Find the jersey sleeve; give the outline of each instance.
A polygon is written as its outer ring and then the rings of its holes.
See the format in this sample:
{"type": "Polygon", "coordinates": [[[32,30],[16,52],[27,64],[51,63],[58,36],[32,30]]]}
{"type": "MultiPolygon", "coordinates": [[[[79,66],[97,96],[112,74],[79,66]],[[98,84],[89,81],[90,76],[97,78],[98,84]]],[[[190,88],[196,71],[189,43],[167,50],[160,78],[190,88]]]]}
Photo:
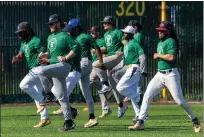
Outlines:
{"type": "Polygon", "coordinates": [[[21,42],[19,53],[23,53],[24,52],[23,48],[23,44],[21,42]]]}
{"type": "Polygon", "coordinates": [[[135,50],[138,54],[140,56],[144,54],[144,51],[139,44],[135,42],[135,47],[134,45],[135,49],[135,50]]]}
{"type": "Polygon", "coordinates": [[[47,40],[46,53],[47,51],[50,55],[50,51],[48,47],[49,45],[48,46],[49,42],[50,35],[47,40]]]}
{"type": "Polygon", "coordinates": [[[176,55],[176,42],[172,39],[168,41],[167,46],[167,54],[176,55]]]}
{"type": "Polygon", "coordinates": [[[66,40],[67,43],[69,48],[71,49],[69,50],[71,50],[76,54],[80,52],[80,50],[81,52],[80,47],[78,42],[73,40],[74,39],[70,38],[72,37],[67,35],[66,40]]]}
{"type": "Polygon", "coordinates": [[[92,49],[96,49],[100,47],[99,46],[96,41],[97,40],[94,40],[91,36],[89,37],[88,38],[88,45],[90,45],[92,49]]]}
{"type": "Polygon", "coordinates": [[[139,56],[140,70],[141,73],[145,73],[143,72],[147,73],[147,61],[146,56],[147,55],[143,54],[139,56]]]}
{"type": "Polygon", "coordinates": [[[137,33],[134,38],[140,45],[141,42],[141,38],[137,33]]]}
{"type": "Polygon", "coordinates": [[[35,40],[33,44],[34,44],[34,46],[40,54],[40,52],[45,52],[46,50],[45,46],[43,45],[42,44],[40,39],[36,39],[38,40],[35,40]]]}
{"type": "Polygon", "coordinates": [[[117,37],[122,43],[122,40],[124,40],[123,34],[119,29],[117,33],[117,37]]]}
{"type": "Polygon", "coordinates": [[[96,41],[98,46],[101,48],[101,47],[105,47],[105,42],[104,38],[102,38],[96,41]]]}

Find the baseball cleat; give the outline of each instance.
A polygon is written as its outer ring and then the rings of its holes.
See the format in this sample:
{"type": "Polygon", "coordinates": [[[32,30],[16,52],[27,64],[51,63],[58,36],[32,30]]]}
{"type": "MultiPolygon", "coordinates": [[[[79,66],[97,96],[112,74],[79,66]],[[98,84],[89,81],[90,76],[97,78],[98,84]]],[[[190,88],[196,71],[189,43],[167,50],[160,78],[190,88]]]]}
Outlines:
{"type": "Polygon", "coordinates": [[[60,132],[69,131],[75,129],[76,125],[72,120],[66,120],[64,123],[63,127],[62,127],[58,129],[60,132]]]}
{"type": "Polygon", "coordinates": [[[137,121],[137,123],[135,125],[131,126],[128,127],[129,130],[144,130],[144,123],[142,123],[139,121],[137,121]]]}
{"type": "Polygon", "coordinates": [[[84,128],[90,128],[95,126],[98,125],[97,119],[96,118],[94,119],[90,119],[89,122],[84,125],[84,128]]]}
{"type": "Polygon", "coordinates": [[[104,84],[103,83],[101,90],[97,92],[100,94],[103,94],[111,90],[112,90],[112,88],[108,86],[107,86],[104,84]]]}
{"type": "Polygon", "coordinates": [[[194,129],[194,130],[196,133],[200,132],[201,128],[200,122],[199,122],[198,118],[195,118],[191,121],[193,121],[194,129]]]}
{"type": "Polygon", "coordinates": [[[113,112],[110,110],[109,109],[107,113],[104,113],[103,111],[102,115],[99,116],[99,118],[103,118],[111,114],[113,112]]]}
{"type": "Polygon", "coordinates": [[[61,108],[55,111],[53,111],[53,114],[58,115],[62,115],[63,113],[61,108]]]}
{"type": "Polygon", "coordinates": [[[79,115],[80,111],[81,110],[75,109],[71,109],[71,114],[73,119],[77,118],[75,117],[79,115]]]}
{"type": "Polygon", "coordinates": [[[40,120],[39,124],[38,124],[34,126],[33,127],[37,128],[46,126],[47,125],[51,124],[51,121],[48,119],[44,119],[46,120],[40,120]]]}
{"type": "Polygon", "coordinates": [[[52,92],[48,92],[50,93],[45,93],[44,101],[45,103],[56,102],[57,100],[52,92]]]}
{"type": "Polygon", "coordinates": [[[39,113],[45,109],[45,104],[40,104],[40,105],[37,110],[37,113],[39,113]]]}
{"type": "Polygon", "coordinates": [[[125,104],[122,105],[124,106],[120,108],[119,106],[118,109],[118,118],[122,118],[128,108],[129,107],[125,104]]]}

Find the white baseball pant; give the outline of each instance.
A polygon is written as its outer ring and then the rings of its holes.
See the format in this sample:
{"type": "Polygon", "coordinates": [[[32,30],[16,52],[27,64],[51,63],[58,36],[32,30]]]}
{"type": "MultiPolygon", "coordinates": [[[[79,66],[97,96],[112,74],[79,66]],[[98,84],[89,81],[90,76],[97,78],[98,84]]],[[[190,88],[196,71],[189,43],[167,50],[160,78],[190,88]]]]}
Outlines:
{"type": "Polygon", "coordinates": [[[165,74],[158,72],[156,74],[153,78],[149,83],[146,90],[144,95],[143,100],[140,111],[139,118],[139,119],[144,120],[146,116],[148,113],[148,109],[153,98],[155,96],[165,87],[167,87],[172,96],[178,105],[180,105],[186,112],[191,119],[193,119],[195,118],[195,114],[193,113],[191,108],[189,104],[185,101],[183,95],[180,82],[180,75],[177,69],[178,68],[173,68],[171,73],[165,74]]]}
{"type": "Polygon", "coordinates": [[[140,96],[137,92],[137,87],[140,76],[139,65],[133,64],[132,63],[132,67],[128,68],[127,69],[125,73],[122,77],[117,85],[117,87],[116,87],[118,92],[123,95],[131,99],[132,103],[134,104],[133,106],[136,114],[139,114],[139,107],[138,103],[140,100],[140,96]]]}
{"type": "MultiPolygon", "coordinates": [[[[126,66],[122,67],[118,67],[122,69],[116,70],[116,72],[112,75],[116,82],[118,83],[119,81],[126,72],[127,71],[126,66]]],[[[140,108],[140,106],[138,106],[138,103],[134,103],[134,100],[131,100],[131,101],[135,114],[136,117],[139,116],[140,108]]],[[[142,84],[141,86],[142,82],[143,81],[140,81],[144,79],[140,79],[139,80],[137,87],[138,88],[134,87],[132,88],[136,88],[135,91],[136,92],[139,94],[141,94],[142,90],[142,84]]],[[[120,62],[116,67],[119,65],[123,64],[121,60],[121,64],[120,62]]],[[[140,77],[141,78],[141,74],[140,77]]]]}
{"type": "MultiPolygon", "coordinates": [[[[43,89],[42,85],[40,81],[39,77],[42,77],[36,74],[36,71],[39,71],[41,67],[41,66],[37,67],[36,67],[30,70],[29,72],[23,79],[20,83],[20,85],[19,85],[21,89],[27,93],[30,97],[34,99],[36,104],[37,108],[39,108],[40,104],[44,103],[43,102],[44,97],[42,93],[43,89]]],[[[44,110],[40,112],[41,118],[41,120],[47,119],[48,117],[48,113],[46,108],[44,109],[42,109],[44,110]]]]}

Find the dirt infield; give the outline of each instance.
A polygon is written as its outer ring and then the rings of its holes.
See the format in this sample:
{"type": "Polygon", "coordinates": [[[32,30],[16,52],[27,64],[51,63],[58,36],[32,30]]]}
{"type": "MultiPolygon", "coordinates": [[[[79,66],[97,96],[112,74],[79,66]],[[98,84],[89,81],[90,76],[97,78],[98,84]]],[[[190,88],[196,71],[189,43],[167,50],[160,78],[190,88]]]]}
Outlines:
{"type": "MultiPolygon", "coordinates": [[[[33,106],[36,104],[34,103],[16,103],[12,104],[1,104],[1,107],[16,107],[21,106],[19,107],[26,106],[33,106]]],[[[153,105],[169,105],[176,104],[175,101],[160,101],[156,102],[152,102],[153,105]]],[[[188,103],[193,104],[204,104],[204,102],[193,101],[189,101],[188,103]]],[[[46,105],[50,106],[58,106],[58,104],[54,103],[50,103],[46,105]]],[[[73,105],[77,104],[75,105],[87,105],[84,103],[72,103],[73,105]]],[[[96,102],[95,104],[97,105],[101,105],[100,102],[96,102]]],[[[112,104],[116,104],[114,103],[109,103],[112,104]]]]}

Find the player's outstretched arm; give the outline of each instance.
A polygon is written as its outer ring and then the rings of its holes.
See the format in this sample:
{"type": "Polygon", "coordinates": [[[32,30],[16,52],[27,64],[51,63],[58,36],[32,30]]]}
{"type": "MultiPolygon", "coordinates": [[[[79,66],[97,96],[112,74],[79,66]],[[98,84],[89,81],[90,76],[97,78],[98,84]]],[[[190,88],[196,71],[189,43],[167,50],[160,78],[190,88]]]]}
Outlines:
{"type": "Polygon", "coordinates": [[[171,61],[175,60],[175,56],[171,54],[161,54],[155,53],[153,56],[154,59],[158,59],[159,58],[167,61],[171,61]]]}
{"type": "Polygon", "coordinates": [[[23,53],[19,52],[16,56],[13,56],[12,60],[12,64],[14,64],[16,62],[20,62],[21,61],[23,57],[23,53]]]}

